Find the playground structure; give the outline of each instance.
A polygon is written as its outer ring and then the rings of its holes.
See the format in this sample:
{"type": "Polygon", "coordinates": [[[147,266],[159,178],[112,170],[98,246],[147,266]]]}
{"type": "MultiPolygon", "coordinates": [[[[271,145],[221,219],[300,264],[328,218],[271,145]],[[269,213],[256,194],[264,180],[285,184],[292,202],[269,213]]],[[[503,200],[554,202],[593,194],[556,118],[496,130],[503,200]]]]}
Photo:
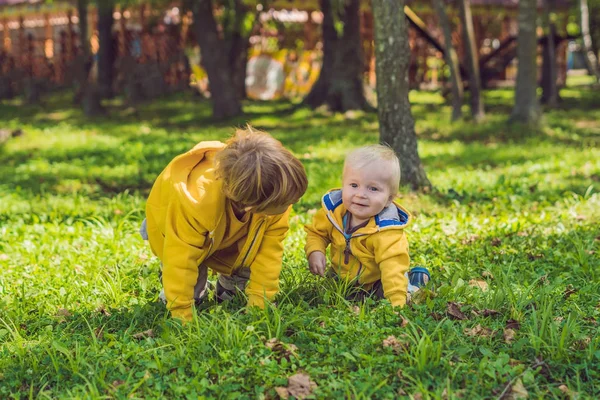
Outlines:
{"type": "MultiPolygon", "coordinates": [[[[115,69],[118,87],[144,98],[151,98],[189,86],[190,80],[202,91],[209,91],[206,76],[200,64],[199,52],[190,28],[194,15],[183,11],[180,2],[174,1],[167,8],[155,9],[146,4],[114,10],[113,43],[116,56],[115,69]]],[[[2,42],[0,53],[0,99],[27,91],[30,82],[42,83],[45,88],[57,88],[72,85],[79,64],[86,62],[82,57],[82,36],[79,29],[76,4],[71,1],[55,1],[49,5],[37,0],[0,0],[0,35],[2,42]]],[[[274,1],[271,8],[257,11],[260,22],[251,33],[247,82],[248,95],[253,98],[301,97],[306,94],[318,76],[322,57],[319,30],[322,17],[316,1],[308,0],[284,1],[274,1]]],[[[483,85],[492,86],[512,81],[516,73],[516,2],[509,0],[474,0],[472,4],[476,42],[483,85]]],[[[443,59],[445,48],[436,15],[427,4],[414,1],[405,10],[410,26],[411,64],[409,70],[409,80],[413,87],[435,88],[446,83],[447,73],[443,59]]],[[[365,63],[365,82],[373,87],[375,83],[373,40],[373,19],[369,4],[365,3],[361,10],[361,33],[365,63]]],[[[558,12],[556,47],[559,86],[565,83],[567,70],[566,55],[567,42],[565,13],[558,12]]],[[[97,9],[90,7],[88,14],[89,29],[85,39],[89,42],[92,58],[98,53],[97,9]]],[[[448,13],[454,25],[453,43],[462,61],[464,53],[461,25],[455,8],[449,8],[448,13]]],[[[546,41],[539,31],[541,49],[546,41]]]]}

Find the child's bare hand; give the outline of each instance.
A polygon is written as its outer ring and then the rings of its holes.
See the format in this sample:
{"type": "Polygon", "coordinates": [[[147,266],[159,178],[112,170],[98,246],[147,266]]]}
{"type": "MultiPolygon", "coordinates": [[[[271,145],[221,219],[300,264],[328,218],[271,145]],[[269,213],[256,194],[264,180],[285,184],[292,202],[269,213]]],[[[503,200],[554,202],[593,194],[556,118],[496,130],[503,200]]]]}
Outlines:
{"type": "Polygon", "coordinates": [[[319,251],[314,251],[309,255],[308,260],[310,272],[315,275],[325,276],[326,264],[326,259],[325,254],[319,251]]]}

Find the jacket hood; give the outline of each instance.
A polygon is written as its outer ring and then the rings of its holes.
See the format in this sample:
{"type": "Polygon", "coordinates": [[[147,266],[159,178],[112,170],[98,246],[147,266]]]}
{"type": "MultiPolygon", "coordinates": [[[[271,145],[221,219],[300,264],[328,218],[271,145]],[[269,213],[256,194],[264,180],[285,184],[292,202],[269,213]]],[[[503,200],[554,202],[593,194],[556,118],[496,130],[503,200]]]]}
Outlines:
{"type": "MultiPolygon", "coordinates": [[[[372,231],[374,227],[378,231],[385,229],[403,229],[409,225],[412,221],[412,216],[407,210],[394,200],[390,205],[386,207],[378,214],[374,216],[367,226],[372,231]]],[[[332,189],[322,197],[322,204],[330,217],[335,219],[341,225],[341,220],[338,221],[346,211],[342,201],[342,189],[332,189]]]]}
{"type": "Polygon", "coordinates": [[[189,151],[175,158],[170,166],[170,179],[175,189],[176,194],[185,210],[211,232],[215,229],[219,221],[215,216],[223,214],[225,209],[225,198],[222,194],[222,181],[216,178],[216,172],[214,162],[216,153],[224,148],[226,144],[216,141],[208,141],[199,143],[189,151]]]}

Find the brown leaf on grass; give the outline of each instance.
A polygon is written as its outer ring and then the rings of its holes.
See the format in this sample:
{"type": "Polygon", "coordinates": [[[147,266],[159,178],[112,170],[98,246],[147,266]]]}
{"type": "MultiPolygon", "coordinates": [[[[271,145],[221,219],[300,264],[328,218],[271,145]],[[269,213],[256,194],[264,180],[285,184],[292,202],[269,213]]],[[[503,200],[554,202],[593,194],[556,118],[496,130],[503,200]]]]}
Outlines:
{"type": "Polygon", "coordinates": [[[576,293],[578,289],[574,288],[572,284],[569,284],[565,289],[565,290],[563,293],[563,295],[564,299],[568,299],[572,294],[576,293]]]}
{"type": "Polygon", "coordinates": [[[472,287],[476,287],[482,290],[483,291],[487,291],[488,289],[488,285],[486,281],[482,280],[475,279],[471,279],[468,284],[472,287]]]}
{"type": "Polygon", "coordinates": [[[489,271],[483,271],[481,275],[482,275],[483,278],[492,279],[492,280],[494,279],[494,275],[489,271]]]}
{"type": "Polygon", "coordinates": [[[568,388],[568,386],[564,384],[561,384],[558,388],[561,392],[570,398],[573,398],[577,396],[577,392],[575,392],[568,388]]]}
{"type": "Polygon", "coordinates": [[[447,314],[452,318],[458,320],[466,320],[467,318],[461,310],[458,304],[454,302],[448,302],[447,307],[447,314]]]}
{"type": "Polygon", "coordinates": [[[55,315],[57,317],[64,317],[64,318],[72,316],[71,312],[67,309],[63,308],[59,309],[58,309],[55,315]]]}
{"type": "Polygon", "coordinates": [[[125,384],[125,381],[121,380],[116,380],[112,382],[112,384],[113,388],[117,388],[122,385],[125,384]]]}
{"type": "Polygon", "coordinates": [[[276,338],[272,338],[265,343],[266,347],[272,350],[278,362],[285,358],[288,362],[292,356],[296,356],[296,352],[298,349],[296,345],[292,344],[287,344],[280,341],[276,338]]]}
{"type": "Polygon", "coordinates": [[[351,307],[351,311],[356,315],[359,315],[360,313],[360,307],[356,305],[355,305],[351,307]]]}
{"type": "Polygon", "coordinates": [[[439,321],[443,319],[445,317],[441,314],[436,312],[432,312],[430,315],[435,321],[439,321]]]}
{"type": "Polygon", "coordinates": [[[488,317],[498,315],[500,315],[500,312],[496,310],[490,309],[485,309],[483,310],[472,310],[472,314],[473,313],[478,316],[488,317]]]}
{"type": "Polygon", "coordinates": [[[585,318],[584,319],[584,320],[590,323],[595,326],[599,324],[598,323],[596,319],[592,317],[587,317],[585,318]]]}
{"type": "Polygon", "coordinates": [[[280,398],[287,400],[289,397],[289,393],[287,388],[285,387],[275,387],[275,390],[280,398]]]}
{"type": "Polygon", "coordinates": [[[287,391],[289,395],[293,396],[298,399],[303,399],[310,395],[315,388],[318,387],[316,383],[310,380],[310,376],[304,373],[298,373],[288,378],[288,384],[287,391]]]}
{"type": "Polygon", "coordinates": [[[384,339],[382,343],[383,347],[389,347],[393,349],[397,354],[401,351],[408,349],[409,345],[407,342],[404,342],[392,335],[391,335],[384,339]]]}
{"type": "Polygon", "coordinates": [[[496,247],[500,246],[502,242],[501,239],[496,237],[497,238],[492,238],[491,243],[492,246],[496,247]]]}
{"type": "Polygon", "coordinates": [[[473,243],[480,238],[479,237],[478,235],[472,235],[467,238],[464,238],[461,243],[464,245],[472,244],[473,243]]]}
{"type": "Polygon", "coordinates": [[[528,237],[529,235],[529,233],[524,231],[521,231],[517,233],[517,236],[522,237],[528,237]]]}
{"type": "Polygon", "coordinates": [[[106,308],[104,305],[100,305],[95,311],[100,314],[104,316],[111,316],[111,314],[106,308]]]}
{"type": "Polygon", "coordinates": [[[94,331],[94,333],[95,337],[99,340],[102,340],[103,338],[103,327],[97,327],[94,331]]]}
{"type": "Polygon", "coordinates": [[[408,325],[409,321],[409,320],[400,315],[399,317],[400,319],[400,327],[404,328],[405,327],[408,325]]]}
{"type": "Polygon", "coordinates": [[[326,326],[325,322],[323,321],[322,320],[319,324],[319,325],[321,328],[325,328],[326,326]]]}
{"type": "Polygon", "coordinates": [[[508,319],[510,320],[507,320],[505,328],[509,329],[518,330],[520,329],[520,322],[517,321],[512,319],[508,319]]]}
{"type": "Polygon", "coordinates": [[[398,395],[401,396],[406,396],[407,394],[407,393],[404,389],[400,388],[399,388],[397,392],[398,395]]]}
{"type": "Polygon", "coordinates": [[[134,334],[131,336],[135,339],[140,340],[145,338],[154,337],[154,333],[152,329],[148,329],[148,330],[134,334]]]}
{"type": "Polygon", "coordinates": [[[463,332],[468,336],[475,337],[475,336],[488,337],[492,335],[493,331],[487,327],[483,327],[479,324],[471,329],[465,328],[463,332]]]}
{"type": "Polygon", "coordinates": [[[505,343],[509,344],[513,342],[514,341],[515,333],[516,333],[515,330],[511,329],[512,328],[508,328],[504,330],[503,335],[505,343]]]}
{"type": "Polygon", "coordinates": [[[501,397],[504,400],[510,400],[525,399],[529,397],[528,392],[524,386],[521,379],[517,379],[511,386],[507,393],[501,397]]]}
{"type": "Polygon", "coordinates": [[[562,322],[564,319],[564,317],[560,316],[556,316],[558,317],[554,317],[554,321],[558,323],[562,322]]]}
{"type": "Polygon", "coordinates": [[[422,393],[418,392],[417,392],[413,394],[413,399],[416,400],[422,400],[423,398],[423,397],[422,393]]]}
{"type": "Polygon", "coordinates": [[[581,339],[575,341],[573,345],[574,348],[580,350],[584,350],[588,347],[591,342],[591,338],[589,337],[585,337],[581,339]]]}

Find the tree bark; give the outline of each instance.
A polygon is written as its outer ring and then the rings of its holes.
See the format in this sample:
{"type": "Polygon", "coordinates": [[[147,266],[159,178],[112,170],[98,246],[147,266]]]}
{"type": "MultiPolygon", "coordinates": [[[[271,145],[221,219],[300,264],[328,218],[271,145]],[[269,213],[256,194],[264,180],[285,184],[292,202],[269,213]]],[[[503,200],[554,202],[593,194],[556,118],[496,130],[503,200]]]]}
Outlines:
{"type": "Polygon", "coordinates": [[[339,20],[343,22],[343,33],[339,35],[335,28],[334,15],[334,8],[331,0],[319,0],[323,14],[322,32],[323,38],[323,61],[320,75],[303,102],[312,108],[316,108],[324,104],[332,110],[341,112],[358,109],[367,110],[372,108],[368,103],[364,95],[363,80],[364,63],[360,33],[360,22],[359,18],[360,0],[349,0],[344,3],[343,11],[339,15],[339,20]]]}
{"type": "Polygon", "coordinates": [[[589,19],[589,9],[587,0],[580,0],[580,24],[584,53],[585,51],[584,58],[589,74],[595,77],[598,82],[600,82],[600,70],[598,64],[598,60],[594,51],[592,39],[590,32],[589,19]]]}
{"type": "Polygon", "coordinates": [[[212,0],[199,0],[194,3],[193,10],[194,16],[193,29],[202,54],[202,64],[207,72],[213,108],[213,116],[218,119],[233,117],[242,114],[242,107],[238,89],[232,84],[233,70],[230,64],[229,51],[224,40],[219,35],[213,12],[213,5],[212,0]]]}
{"type": "Polygon", "coordinates": [[[471,113],[474,120],[478,122],[484,119],[485,115],[482,96],[481,81],[478,54],[478,48],[476,47],[471,9],[470,0],[459,0],[461,19],[463,27],[463,37],[468,75],[469,75],[469,85],[471,113]]]}
{"type": "Polygon", "coordinates": [[[543,15],[544,23],[547,30],[547,38],[543,50],[543,61],[541,85],[543,90],[541,100],[541,102],[551,108],[556,108],[559,100],[559,94],[557,82],[556,42],[556,24],[552,20],[550,15],[551,11],[550,0],[543,0],[543,7],[544,5],[543,15]]]}
{"type": "Polygon", "coordinates": [[[390,1],[386,0],[373,0],[373,4],[375,35],[375,58],[377,81],[378,114],[380,135],[380,141],[389,145],[395,150],[401,161],[401,184],[409,185],[414,189],[431,186],[423,167],[418,152],[417,141],[410,103],[408,97],[409,90],[408,71],[410,60],[410,50],[408,38],[408,23],[404,13],[405,0],[390,1]]]}
{"type": "Polygon", "coordinates": [[[98,87],[102,98],[110,98],[113,94],[113,85],[115,54],[112,32],[114,4],[114,0],[98,0],[97,4],[98,10],[98,37],[99,41],[98,62],[98,87]]]}
{"type": "Polygon", "coordinates": [[[452,116],[452,121],[455,121],[461,118],[462,114],[461,110],[463,99],[463,86],[460,74],[458,58],[457,54],[452,43],[452,35],[450,22],[445,10],[444,5],[442,0],[433,0],[433,4],[439,19],[439,21],[443,31],[445,43],[445,51],[444,55],[446,63],[449,66],[452,89],[452,105],[453,109],[452,116]]]}
{"type": "Polygon", "coordinates": [[[90,56],[90,44],[88,38],[88,6],[89,0],[77,0],[77,6],[79,22],[79,32],[81,48],[81,51],[85,57],[90,56]]]}
{"type": "Polygon", "coordinates": [[[515,90],[515,104],[510,119],[511,122],[519,122],[534,125],[538,124],[541,116],[541,111],[538,101],[536,92],[537,86],[537,52],[536,19],[537,15],[536,4],[536,0],[519,0],[518,13],[518,28],[517,49],[518,67],[515,90]]]}

